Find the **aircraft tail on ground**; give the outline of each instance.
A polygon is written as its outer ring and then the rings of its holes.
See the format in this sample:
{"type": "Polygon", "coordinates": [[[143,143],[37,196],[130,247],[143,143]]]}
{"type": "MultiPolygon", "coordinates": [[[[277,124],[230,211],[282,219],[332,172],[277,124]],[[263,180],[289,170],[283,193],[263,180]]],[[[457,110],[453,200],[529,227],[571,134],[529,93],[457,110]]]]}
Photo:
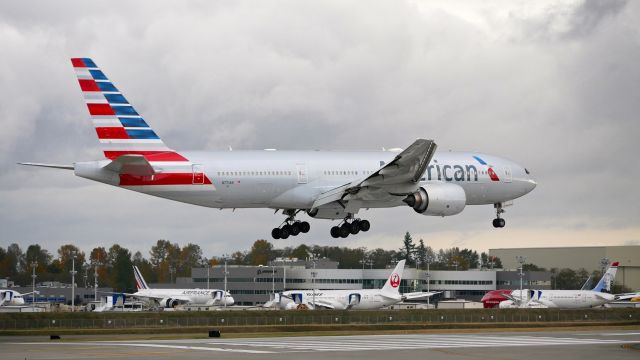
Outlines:
{"type": "Polygon", "coordinates": [[[406,260],[402,260],[397,263],[395,268],[391,274],[382,288],[382,292],[397,294],[399,294],[399,289],[401,281],[406,260]]]}
{"type": "Polygon", "coordinates": [[[615,279],[617,271],[617,267],[619,266],[619,262],[613,262],[607,270],[603,276],[597,284],[592,290],[598,292],[606,292],[611,293],[611,286],[615,279]]]}
{"type": "Polygon", "coordinates": [[[138,290],[149,289],[149,288],[141,273],[137,267],[138,266],[133,266],[135,280],[136,282],[136,286],[138,290]]]}

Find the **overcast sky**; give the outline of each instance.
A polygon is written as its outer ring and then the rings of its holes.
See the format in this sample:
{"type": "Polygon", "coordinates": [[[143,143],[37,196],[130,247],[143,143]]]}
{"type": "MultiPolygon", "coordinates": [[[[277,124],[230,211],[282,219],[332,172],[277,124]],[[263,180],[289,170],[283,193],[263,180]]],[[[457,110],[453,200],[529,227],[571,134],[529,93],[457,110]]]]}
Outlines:
{"type": "Polygon", "coordinates": [[[18,167],[16,161],[64,163],[102,158],[69,58],[91,56],[168,145],[176,149],[325,149],[368,150],[408,146],[416,137],[435,138],[440,150],[471,150],[508,157],[530,168],[539,187],[507,209],[505,229],[492,228],[493,206],[468,207],[461,215],[445,218],[419,216],[407,207],[360,213],[373,222],[370,232],[340,240],[329,237],[330,221],[311,220],[311,233],[275,242],[277,247],[311,244],[398,248],[406,230],[435,248],[458,246],[482,250],[498,247],[640,244],[640,119],[640,2],[611,0],[577,1],[289,1],[90,1],[4,1],[0,7],[0,246],[39,244],[54,252],[61,244],[75,243],[84,250],[116,243],[145,253],[157,239],[200,244],[207,257],[247,248],[258,238],[270,238],[270,230],[283,220],[271,210],[214,210],[155,198],[74,177],[72,172],[18,167]]]}

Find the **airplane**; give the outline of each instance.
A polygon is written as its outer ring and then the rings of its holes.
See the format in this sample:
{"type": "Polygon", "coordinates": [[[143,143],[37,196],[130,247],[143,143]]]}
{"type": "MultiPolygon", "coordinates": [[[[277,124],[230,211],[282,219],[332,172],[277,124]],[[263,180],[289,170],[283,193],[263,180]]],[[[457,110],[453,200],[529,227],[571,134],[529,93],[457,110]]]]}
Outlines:
{"type": "Polygon", "coordinates": [[[72,63],[104,156],[102,160],[79,162],[68,165],[22,162],[18,164],[24,165],[73,170],[76,176],[166,199],[217,209],[264,208],[282,212],[286,219],[271,231],[272,238],[283,239],[310,231],[310,222],[297,220],[296,216],[303,212],[316,219],[342,220],[329,231],[333,238],[343,238],[370,230],[370,221],[356,217],[362,209],[408,206],[423,216],[451,216],[461,213],[467,205],[494,205],[496,216],[492,226],[502,228],[506,223],[502,215],[514,199],[524,196],[536,187],[536,182],[525,167],[504,158],[476,152],[436,152],[437,144],[432,140],[418,139],[406,148],[372,152],[294,151],[178,151],[168,147],[122,94],[90,58],[72,58],[72,63]]]}
{"type": "Polygon", "coordinates": [[[598,307],[618,299],[618,295],[611,294],[611,285],[615,278],[619,262],[613,262],[603,276],[593,289],[589,290],[535,290],[531,289],[515,290],[497,290],[488,292],[481,300],[486,308],[490,307],[507,308],[560,308],[569,309],[598,307]]]}
{"type": "Polygon", "coordinates": [[[263,307],[271,307],[276,306],[283,310],[302,309],[306,308],[311,309],[321,308],[324,309],[337,309],[341,310],[350,309],[378,309],[396,304],[403,301],[420,298],[430,297],[440,292],[416,292],[400,294],[399,289],[405,264],[405,260],[401,260],[397,264],[395,268],[381,289],[339,290],[292,290],[276,293],[274,299],[264,304],[263,307]]]}
{"type": "Polygon", "coordinates": [[[147,284],[137,266],[133,266],[135,280],[138,291],[134,293],[124,293],[124,295],[142,299],[150,300],[162,307],[167,308],[174,308],[179,305],[195,305],[218,306],[230,306],[234,304],[234,300],[230,293],[217,289],[151,289],[147,284]]]}
{"type": "Polygon", "coordinates": [[[38,290],[34,292],[24,293],[24,294],[14,290],[2,289],[0,292],[0,306],[19,306],[25,304],[25,297],[29,295],[35,294],[39,294],[38,290]]]}

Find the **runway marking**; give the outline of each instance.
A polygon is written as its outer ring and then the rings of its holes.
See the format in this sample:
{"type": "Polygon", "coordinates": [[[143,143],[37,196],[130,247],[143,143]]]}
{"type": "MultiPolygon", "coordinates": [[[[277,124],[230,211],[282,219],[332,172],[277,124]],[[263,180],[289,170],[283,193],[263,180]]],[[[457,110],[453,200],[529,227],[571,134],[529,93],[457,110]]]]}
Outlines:
{"type": "MultiPolygon", "coordinates": [[[[544,346],[564,346],[618,344],[636,342],[640,340],[604,339],[577,337],[571,337],[492,335],[450,335],[387,335],[332,337],[299,337],[277,338],[213,340],[212,339],[131,341],[77,342],[69,343],[34,342],[14,343],[24,345],[80,345],[85,347],[92,346],[99,346],[103,347],[116,346],[123,348],[130,347],[221,352],[257,354],[344,351],[372,351],[459,348],[517,347],[544,346]]],[[[634,335],[637,333],[624,333],[624,335],[634,335]]]]}
{"type": "Polygon", "coordinates": [[[606,336],[619,336],[636,335],[640,335],[640,332],[631,332],[627,333],[604,333],[599,335],[606,336]]]}
{"type": "Polygon", "coordinates": [[[193,350],[229,352],[264,354],[274,353],[272,351],[260,350],[238,349],[220,348],[214,347],[192,346],[181,345],[163,344],[136,343],[134,342],[127,343],[117,342],[104,342],[82,343],[65,342],[61,343],[39,342],[25,342],[21,343],[10,343],[16,345],[68,345],[83,346],[87,345],[100,346],[119,346],[142,347],[161,348],[170,349],[193,350]]]}

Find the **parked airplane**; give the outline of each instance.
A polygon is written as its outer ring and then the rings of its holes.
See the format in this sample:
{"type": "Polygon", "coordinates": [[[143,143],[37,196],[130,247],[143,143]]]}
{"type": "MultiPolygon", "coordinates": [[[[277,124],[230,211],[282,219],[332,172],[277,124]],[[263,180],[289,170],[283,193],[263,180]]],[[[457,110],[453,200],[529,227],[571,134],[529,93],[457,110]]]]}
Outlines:
{"type": "Polygon", "coordinates": [[[126,294],[124,295],[153,301],[162,307],[169,308],[173,308],[180,304],[217,306],[229,306],[234,304],[234,299],[229,293],[222,290],[216,289],[150,289],[139,270],[135,265],[134,268],[134,275],[138,291],[136,293],[126,294]]]}
{"type": "Polygon", "coordinates": [[[396,304],[402,301],[433,296],[440,292],[416,292],[400,294],[399,290],[405,263],[405,259],[399,262],[381,289],[339,290],[291,290],[276,294],[274,299],[264,305],[266,307],[277,306],[281,309],[289,310],[304,307],[312,309],[316,308],[333,309],[378,309],[396,304]]]}
{"type": "Polygon", "coordinates": [[[600,306],[618,299],[618,296],[611,294],[611,285],[614,280],[619,262],[614,262],[607,270],[596,286],[590,290],[534,290],[530,289],[516,290],[497,290],[488,292],[482,299],[485,308],[489,307],[510,308],[588,308],[600,306]]]}
{"type": "Polygon", "coordinates": [[[23,294],[17,291],[5,289],[0,291],[0,306],[17,306],[24,305],[26,296],[34,294],[38,294],[38,291],[26,293],[23,294]]]}
{"type": "Polygon", "coordinates": [[[167,199],[213,208],[268,208],[283,212],[286,218],[282,224],[272,230],[273,238],[285,238],[310,231],[309,222],[296,220],[298,214],[305,211],[311,218],[341,220],[340,224],[331,228],[331,237],[342,238],[370,229],[369,221],[355,217],[361,209],[409,206],[423,216],[449,216],[459,214],[468,205],[494,205],[496,215],[492,225],[497,228],[505,227],[504,206],[535,189],[536,183],[526,168],[510,160],[476,152],[452,152],[436,153],[436,145],[433,140],[418,139],[403,151],[350,152],[302,151],[228,151],[222,152],[176,151],[168,147],[90,58],[73,58],[72,62],[94,126],[106,159],[63,165],[35,163],[19,163],[25,165],[74,170],[76,176],[167,199]]]}

